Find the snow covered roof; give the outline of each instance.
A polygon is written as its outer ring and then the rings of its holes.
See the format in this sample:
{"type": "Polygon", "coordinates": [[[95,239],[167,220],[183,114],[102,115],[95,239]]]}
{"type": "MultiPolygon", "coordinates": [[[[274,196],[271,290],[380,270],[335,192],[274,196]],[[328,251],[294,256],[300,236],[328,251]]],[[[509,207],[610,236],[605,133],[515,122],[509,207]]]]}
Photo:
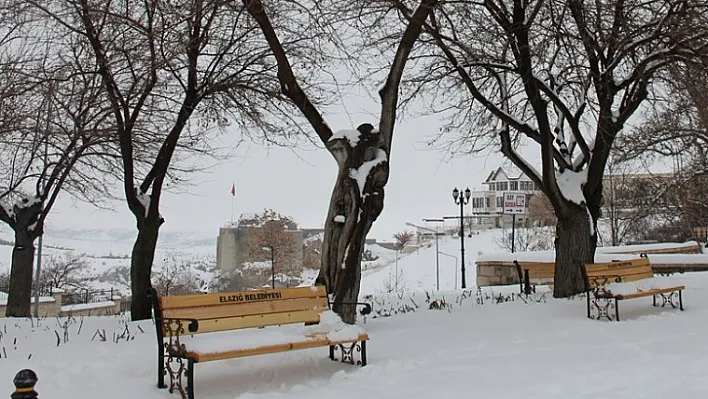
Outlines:
{"type": "Polygon", "coordinates": [[[499,167],[490,173],[486,179],[483,184],[486,184],[498,181],[530,180],[524,173],[517,168],[509,166],[505,167],[499,167]]]}

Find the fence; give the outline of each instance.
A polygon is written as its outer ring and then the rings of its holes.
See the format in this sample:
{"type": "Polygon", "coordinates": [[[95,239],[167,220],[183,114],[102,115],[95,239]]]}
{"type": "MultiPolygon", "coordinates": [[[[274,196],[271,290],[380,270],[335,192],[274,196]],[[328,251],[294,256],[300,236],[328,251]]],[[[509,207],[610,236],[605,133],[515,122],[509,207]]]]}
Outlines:
{"type": "Polygon", "coordinates": [[[63,305],[85,304],[101,302],[111,301],[116,293],[112,287],[110,290],[90,290],[86,288],[79,288],[70,292],[66,292],[62,298],[63,305]]]}
{"type": "MultiPolygon", "coordinates": [[[[46,284],[44,285],[40,285],[39,288],[39,296],[44,297],[52,296],[54,287],[50,284],[46,284]]],[[[8,293],[9,291],[9,285],[3,285],[1,286],[0,287],[0,292],[4,293],[8,293]]],[[[33,298],[36,292],[37,291],[35,286],[33,284],[32,288],[31,295],[33,298]]]]}

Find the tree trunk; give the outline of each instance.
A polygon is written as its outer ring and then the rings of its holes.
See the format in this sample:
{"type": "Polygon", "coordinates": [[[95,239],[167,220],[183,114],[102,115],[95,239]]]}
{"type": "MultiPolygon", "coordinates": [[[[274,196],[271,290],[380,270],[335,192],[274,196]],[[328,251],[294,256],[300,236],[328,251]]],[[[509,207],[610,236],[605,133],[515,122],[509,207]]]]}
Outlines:
{"type": "Polygon", "coordinates": [[[377,148],[377,137],[363,135],[361,140],[355,147],[351,147],[346,139],[338,139],[328,142],[328,149],[334,154],[339,166],[339,171],[331,199],[326,223],[322,249],[322,260],[320,272],[315,284],[326,286],[328,294],[333,296],[333,309],[346,323],[353,324],[356,318],[356,304],[360,287],[361,263],[366,237],[373,224],[383,209],[384,188],[388,175],[388,164],[384,155],[378,158],[374,154],[382,154],[383,150],[377,148]],[[362,191],[357,182],[357,171],[367,172],[365,183],[362,191]]]}
{"type": "Polygon", "coordinates": [[[132,251],[131,262],[131,288],[132,292],[131,307],[131,320],[135,321],[138,320],[150,319],[152,315],[151,303],[147,295],[148,289],[152,287],[151,282],[151,274],[161,219],[152,220],[145,219],[138,223],[138,234],[132,251]]]}
{"type": "Polygon", "coordinates": [[[29,232],[27,226],[23,226],[17,225],[15,235],[15,245],[13,249],[9,291],[5,317],[31,317],[31,295],[33,266],[35,250],[34,241],[35,237],[29,232]]]}
{"type": "Polygon", "coordinates": [[[585,206],[580,206],[573,204],[569,207],[572,211],[559,218],[557,223],[555,252],[556,260],[554,284],[554,297],[565,298],[585,291],[582,269],[583,265],[594,262],[594,256],[597,243],[596,222],[594,216],[592,219],[585,206]]]}

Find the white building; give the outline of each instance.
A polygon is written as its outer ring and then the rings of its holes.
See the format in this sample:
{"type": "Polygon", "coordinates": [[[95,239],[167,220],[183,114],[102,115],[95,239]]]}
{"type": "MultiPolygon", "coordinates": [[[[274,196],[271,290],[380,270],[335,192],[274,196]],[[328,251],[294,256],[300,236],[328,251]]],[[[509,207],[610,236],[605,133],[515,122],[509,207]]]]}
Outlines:
{"type": "MultiPolygon", "coordinates": [[[[511,226],[512,216],[503,214],[503,195],[510,192],[526,194],[526,198],[525,205],[527,209],[531,198],[534,194],[542,194],[540,190],[529,177],[519,171],[513,171],[509,168],[505,171],[501,166],[488,175],[487,179],[482,183],[483,189],[479,191],[476,190],[472,192],[470,203],[472,211],[471,219],[472,219],[471,227],[476,229],[511,226]]],[[[519,224],[525,223],[526,215],[517,215],[516,219],[519,224]]]]}

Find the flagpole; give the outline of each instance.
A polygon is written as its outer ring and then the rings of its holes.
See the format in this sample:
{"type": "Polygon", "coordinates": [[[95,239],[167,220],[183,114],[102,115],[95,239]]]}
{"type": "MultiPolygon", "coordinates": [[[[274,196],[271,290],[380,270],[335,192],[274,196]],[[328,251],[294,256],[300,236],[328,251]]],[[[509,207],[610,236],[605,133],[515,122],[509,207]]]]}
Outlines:
{"type": "Polygon", "coordinates": [[[232,183],[232,187],[231,192],[232,196],[231,213],[231,225],[232,227],[234,223],[235,203],[235,183],[232,183]]]}

